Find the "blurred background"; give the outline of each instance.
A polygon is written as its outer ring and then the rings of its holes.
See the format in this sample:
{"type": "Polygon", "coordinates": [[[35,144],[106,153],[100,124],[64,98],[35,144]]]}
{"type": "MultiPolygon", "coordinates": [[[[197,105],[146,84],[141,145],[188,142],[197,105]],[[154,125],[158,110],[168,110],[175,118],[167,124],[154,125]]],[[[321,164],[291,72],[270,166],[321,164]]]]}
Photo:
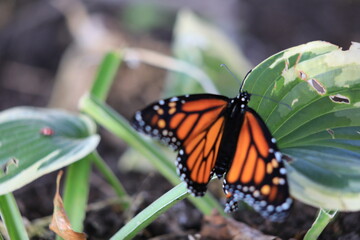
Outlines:
{"type": "MultiPolygon", "coordinates": [[[[297,1],[275,0],[271,1],[251,0],[209,0],[205,1],[175,0],[162,1],[156,0],[35,0],[31,1],[19,0],[0,0],[0,110],[22,105],[64,108],[76,112],[78,99],[86,92],[94,77],[97,66],[106,52],[127,47],[146,49],[169,56],[173,55],[174,36],[173,34],[179,12],[186,9],[224,33],[239,49],[244,64],[238,68],[231,66],[233,72],[245,73],[269,56],[287,48],[315,40],[328,41],[345,49],[349,47],[352,41],[360,42],[360,0],[312,0],[297,1]]],[[[108,102],[128,119],[138,109],[160,97],[164,88],[165,70],[144,64],[128,65],[121,66],[116,84],[113,88],[108,102]]],[[[16,193],[22,213],[30,220],[50,215],[52,211],[52,199],[54,176],[47,176],[16,193]],[[42,209],[38,210],[39,202],[44,203],[42,209]],[[35,201],[23,201],[32,197],[35,201]]],[[[142,173],[118,173],[125,186],[135,191],[157,191],[156,195],[144,196],[143,206],[157,198],[164,190],[154,188],[144,180],[154,179],[158,182],[161,177],[142,173]]],[[[126,144],[101,129],[103,139],[100,146],[100,152],[112,168],[117,170],[117,160],[126,148],[126,144]]],[[[89,224],[87,230],[92,229],[100,239],[119,228],[123,223],[116,220],[118,216],[109,214],[100,221],[90,213],[88,217],[89,224]],[[104,227],[110,223],[114,225],[112,229],[104,227]]],[[[342,227],[337,226],[348,238],[341,239],[360,239],[360,232],[351,223],[360,221],[359,216],[351,216],[342,227]]],[[[94,173],[91,202],[112,194],[103,187],[104,181],[94,173]]],[[[190,213],[197,215],[183,219],[182,228],[192,228],[200,218],[199,213],[190,213]]],[[[300,231],[308,228],[316,211],[310,208],[310,221],[300,220],[300,231]]],[[[169,230],[161,229],[161,223],[154,231],[160,234],[169,230]]],[[[179,216],[182,207],[178,207],[177,213],[171,216],[179,216]]],[[[294,232],[289,234],[284,236],[293,236],[294,232]]],[[[174,217],[176,222],[182,221],[174,217]]]]}
{"type": "MultiPolygon", "coordinates": [[[[139,1],[89,0],[83,1],[57,0],[47,1],[43,0],[27,1],[1,0],[0,6],[0,108],[4,109],[12,106],[29,104],[40,106],[47,106],[57,78],[62,74],[61,62],[72,61],[72,66],[95,67],[103,53],[111,49],[125,47],[140,47],[171,55],[172,34],[177,14],[180,9],[188,8],[224,32],[242,51],[253,67],[269,56],[281,50],[313,40],[323,40],[328,41],[346,49],[352,41],[360,41],[360,31],[357,25],[360,20],[360,0],[327,0],[292,2],[281,0],[264,2],[259,0],[230,0],[226,1],[210,0],[205,2],[184,0],[180,1],[139,1]]],[[[74,85],[85,74],[82,69],[78,69],[78,79],[72,79],[74,85]]],[[[154,72],[155,76],[145,74],[139,82],[146,82],[145,78],[161,78],[154,72]]],[[[132,73],[125,72],[123,78],[133,78],[132,73]]]]}

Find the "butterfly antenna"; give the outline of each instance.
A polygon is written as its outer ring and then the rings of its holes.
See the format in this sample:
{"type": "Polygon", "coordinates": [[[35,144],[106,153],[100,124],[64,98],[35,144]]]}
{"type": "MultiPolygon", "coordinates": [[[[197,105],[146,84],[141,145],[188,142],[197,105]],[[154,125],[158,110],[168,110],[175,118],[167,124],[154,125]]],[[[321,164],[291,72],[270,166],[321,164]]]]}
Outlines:
{"type": "Polygon", "coordinates": [[[241,91],[245,81],[247,77],[252,70],[251,70],[247,73],[242,81],[239,80],[234,74],[227,66],[228,65],[222,64],[220,66],[225,68],[232,76],[233,78],[240,82],[240,91],[241,91]]]}
{"type": "MultiPolygon", "coordinates": [[[[247,73],[242,81],[239,80],[234,74],[227,66],[226,64],[221,64],[220,66],[225,68],[233,77],[235,79],[241,83],[240,87],[240,91],[241,91],[245,81],[247,77],[252,71],[252,69],[247,73]]],[[[262,97],[269,100],[285,106],[291,110],[292,110],[291,106],[290,105],[276,100],[262,95],[250,93],[252,94],[250,95],[262,97]]]]}
{"type": "Polygon", "coordinates": [[[288,104],[284,103],[280,101],[278,101],[269,97],[268,97],[258,94],[251,93],[251,96],[258,96],[274,102],[280,104],[284,105],[285,106],[291,110],[292,110],[291,106],[288,104]]]}
{"type": "Polygon", "coordinates": [[[220,66],[225,68],[228,72],[229,73],[231,74],[233,78],[240,82],[242,85],[242,83],[234,74],[227,66],[228,65],[222,64],[220,66]]]}

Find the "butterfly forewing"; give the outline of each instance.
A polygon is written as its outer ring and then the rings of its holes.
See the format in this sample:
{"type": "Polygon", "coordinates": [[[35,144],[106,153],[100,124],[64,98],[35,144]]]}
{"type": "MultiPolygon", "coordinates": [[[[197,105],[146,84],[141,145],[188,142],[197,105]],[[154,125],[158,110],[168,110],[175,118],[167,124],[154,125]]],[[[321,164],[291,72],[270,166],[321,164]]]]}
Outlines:
{"type": "Polygon", "coordinates": [[[137,111],[132,121],[133,127],[137,130],[161,140],[172,147],[173,149],[177,150],[198,134],[209,128],[221,114],[223,110],[228,102],[228,98],[221,96],[209,94],[195,94],[170,98],[159,101],[150,105],[141,111],[137,111]]]}
{"type": "Polygon", "coordinates": [[[233,160],[225,177],[224,182],[224,189],[227,194],[228,199],[226,209],[228,211],[236,210],[237,201],[242,200],[254,207],[254,209],[260,213],[265,217],[275,221],[280,221],[286,216],[292,201],[289,197],[286,170],[282,161],[282,156],[276,145],[276,141],[271,135],[265,124],[257,113],[249,107],[245,113],[233,160]]]}

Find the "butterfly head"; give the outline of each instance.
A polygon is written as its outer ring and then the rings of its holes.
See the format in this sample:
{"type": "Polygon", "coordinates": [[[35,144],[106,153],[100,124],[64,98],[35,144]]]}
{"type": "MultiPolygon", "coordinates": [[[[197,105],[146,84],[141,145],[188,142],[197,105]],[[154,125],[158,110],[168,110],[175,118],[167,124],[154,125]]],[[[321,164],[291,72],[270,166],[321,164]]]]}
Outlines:
{"type": "Polygon", "coordinates": [[[248,104],[248,103],[250,100],[251,94],[246,91],[243,91],[239,93],[236,98],[239,99],[242,104],[248,104]]]}

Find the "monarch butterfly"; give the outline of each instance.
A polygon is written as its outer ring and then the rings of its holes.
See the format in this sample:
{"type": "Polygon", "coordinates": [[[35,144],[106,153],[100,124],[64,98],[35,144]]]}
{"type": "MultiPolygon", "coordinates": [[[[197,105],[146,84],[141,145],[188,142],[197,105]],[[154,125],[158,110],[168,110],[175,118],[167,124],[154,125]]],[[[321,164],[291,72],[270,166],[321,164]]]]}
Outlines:
{"type": "Polygon", "coordinates": [[[186,182],[188,190],[193,196],[203,196],[207,189],[207,185],[214,174],[219,178],[224,177],[223,188],[227,198],[225,211],[230,212],[238,208],[238,201],[242,200],[251,206],[264,217],[274,221],[281,221],[287,216],[292,203],[289,193],[286,172],[282,159],[282,155],[278,149],[275,140],[263,120],[248,104],[251,94],[243,90],[241,85],[239,93],[235,98],[229,98],[224,96],[211,94],[198,94],[179,96],[161,100],[148,106],[142,110],[136,112],[132,120],[132,126],[137,130],[162,141],[178,152],[176,164],[178,173],[181,179],[186,182]]]}

